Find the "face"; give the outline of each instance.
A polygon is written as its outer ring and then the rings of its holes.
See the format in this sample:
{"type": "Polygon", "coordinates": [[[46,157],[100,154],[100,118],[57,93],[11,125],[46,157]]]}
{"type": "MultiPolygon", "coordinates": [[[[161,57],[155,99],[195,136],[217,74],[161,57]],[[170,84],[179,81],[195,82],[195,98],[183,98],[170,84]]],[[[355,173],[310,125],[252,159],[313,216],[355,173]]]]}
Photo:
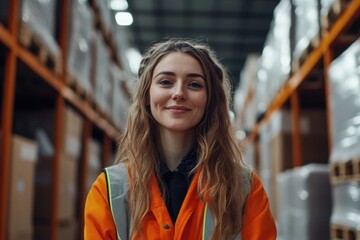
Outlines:
{"type": "Polygon", "coordinates": [[[173,132],[193,132],[196,126],[202,119],[204,115],[207,99],[207,88],[204,74],[200,64],[197,59],[188,54],[173,52],[164,56],[156,66],[153,72],[149,94],[150,106],[152,115],[159,125],[160,131],[165,130],[173,132]]]}

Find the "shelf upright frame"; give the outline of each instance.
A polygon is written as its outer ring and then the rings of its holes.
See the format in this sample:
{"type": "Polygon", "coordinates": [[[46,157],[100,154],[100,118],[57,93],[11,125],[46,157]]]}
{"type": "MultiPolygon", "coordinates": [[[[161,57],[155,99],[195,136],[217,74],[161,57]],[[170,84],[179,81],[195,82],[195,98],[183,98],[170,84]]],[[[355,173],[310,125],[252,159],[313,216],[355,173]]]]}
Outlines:
{"type": "Polygon", "coordinates": [[[257,135],[261,125],[268,121],[268,120],[273,113],[284,105],[285,102],[290,98],[293,93],[299,86],[309,75],[318,62],[322,61],[324,53],[328,50],[345,29],[350,24],[357,18],[359,18],[360,14],[360,0],[352,0],[349,4],[346,10],[341,14],[339,18],[332,27],[330,31],[324,35],[318,47],[315,48],[309,55],[309,56],[299,70],[292,75],[287,82],[275,97],[267,110],[263,119],[255,125],[253,129],[244,142],[245,146],[254,141],[257,135]]]}
{"type": "MultiPolygon", "coordinates": [[[[65,99],[63,95],[59,92],[57,92],[56,102],[55,129],[54,141],[55,143],[55,153],[52,172],[53,172],[51,201],[52,205],[51,212],[51,217],[50,236],[52,240],[57,240],[58,234],[58,226],[59,204],[60,189],[61,163],[64,159],[62,158],[62,154],[64,134],[64,124],[63,124],[65,108],[65,99]]],[[[66,65],[63,63],[66,58],[67,49],[68,29],[68,24],[69,0],[63,0],[60,15],[61,19],[60,20],[61,22],[59,30],[59,42],[61,53],[61,58],[62,66],[60,74],[60,81],[62,84],[62,88],[64,88],[66,65]]]]}
{"type": "MultiPolygon", "coordinates": [[[[17,59],[13,48],[9,47],[9,49],[6,58],[2,104],[2,113],[1,130],[2,128],[0,151],[0,158],[1,160],[0,165],[1,169],[0,171],[1,179],[0,192],[2,197],[0,199],[0,240],[5,240],[7,237],[8,215],[9,191],[10,182],[9,175],[11,167],[11,138],[12,134],[13,112],[15,94],[17,59]]],[[[18,27],[18,10],[20,5],[18,0],[10,1],[8,21],[10,34],[10,41],[15,42],[17,41],[18,27]]]]}
{"type": "MultiPolygon", "coordinates": [[[[89,152],[91,146],[90,145],[91,140],[92,136],[92,130],[93,126],[90,120],[86,118],[84,119],[83,134],[83,144],[82,155],[80,160],[79,177],[79,188],[78,195],[79,193],[78,202],[78,210],[79,226],[84,226],[84,212],[85,206],[84,206],[86,199],[87,181],[88,177],[89,161],[90,157],[89,152]]],[[[83,238],[83,229],[84,228],[80,227],[79,232],[79,239],[83,238]]]]}
{"type": "Polygon", "coordinates": [[[300,103],[298,90],[296,90],[291,94],[290,98],[291,106],[291,123],[293,132],[292,135],[293,156],[293,167],[298,167],[302,166],[302,148],[301,139],[300,118],[300,103]]]}

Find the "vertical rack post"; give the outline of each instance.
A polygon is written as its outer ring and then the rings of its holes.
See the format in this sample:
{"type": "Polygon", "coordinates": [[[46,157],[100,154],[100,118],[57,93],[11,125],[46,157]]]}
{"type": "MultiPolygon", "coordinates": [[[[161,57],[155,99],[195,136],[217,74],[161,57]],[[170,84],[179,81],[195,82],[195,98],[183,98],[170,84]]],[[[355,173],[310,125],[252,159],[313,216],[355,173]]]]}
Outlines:
{"type": "MultiPolygon", "coordinates": [[[[56,240],[58,235],[58,225],[59,203],[60,179],[60,167],[62,159],[62,146],[64,137],[63,134],[63,125],[65,106],[65,102],[64,98],[61,94],[57,94],[56,100],[55,127],[54,131],[55,154],[53,161],[52,178],[52,182],[51,205],[52,206],[51,213],[51,217],[50,236],[52,240],[56,240]]],[[[59,41],[62,59],[61,57],[61,66],[62,66],[60,79],[63,83],[65,80],[65,66],[64,61],[66,57],[67,44],[68,32],[68,18],[69,0],[63,0],[62,3],[60,18],[59,37],[59,41]]]]}
{"type": "MultiPolygon", "coordinates": [[[[0,192],[2,197],[0,199],[0,240],[5,240],[7,237],[8,210],[9,186],[9,172],[11,166],[10,162],[11,154],[11,140],[13,116],[13,111],[15,94],[16,76],[16,64],[17,60],[16,56],[15,49],[10,48],[6,58],[3,92],[2,107],[1,135],[0,156],[1,161],[0,164],[0,185],[0,192]]],[[[10,1],[10,8],[8,21],[9,25],[9,29],[13,41],[17,41],[19,0],[10,1]]]]}
{"type": "Polygon", "coordinates": [[[84,118],[83,137],[83,151],[81,159],[79,171],[79,176],[78,207],[79,227],[80,225],[79,232],[79,239],[83,239],[84,213],[84,205],[86,197],[87,178],[88,176],[87,175],[89,167],[89,154],[90,142],[92,131],[92,124],[89,119],[84,118]]]}
{"type": "Polygon", "coordinates": [[[298,90],[295,90],[290,97],[291,105],[291,120],[293,133],[292,134],[293,155],[293,166],[296,167],[302,166],[302,154],[300,124],[300,107],[298,90]]]}
{"type": "Polygon", "coordinates": [[[108,135],[104,135],[103,144],[103,152],[102,150],[103,156],[103,167],[105,167],[109,165],[110,164],[109,161],[111,158],[112,147],[111,144],[111,139],[108,135]]]}
{"type": "Polygon", "coordinates": [[[60,166],[62,159],[62,153],[61,152],[63,148],[62,143],[63,145],[63,121],[64,117],[65,103],[64,98],[60,95],[58,95],[56,101],[56,107],[55,122],[54,126],[55,126],[54,132],[55,132],[54,138],[55,152],[53,161],[52,178],[51,206],[50,239],[55,240],[57,239],[59,206],[60,177],[60,166]]]}

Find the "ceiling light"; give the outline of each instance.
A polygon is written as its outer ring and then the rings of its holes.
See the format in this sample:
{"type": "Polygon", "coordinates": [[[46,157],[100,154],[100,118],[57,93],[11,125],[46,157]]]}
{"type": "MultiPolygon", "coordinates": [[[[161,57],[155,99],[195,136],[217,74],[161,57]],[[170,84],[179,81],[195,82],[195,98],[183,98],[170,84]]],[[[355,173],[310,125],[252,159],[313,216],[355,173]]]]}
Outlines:
{"type": "Polygon", "coordinates": [[[110,2],[110,6],[112,10],[119,11],[123,11],[128,9],[128,2],[125,0],[113,0],[110,2]]]}
{"type": "Polygon", "coordinates": [[[132,24],[133,22],[133,18],[131,14],[132,13],[126,12],[119,12],[115,14],[115,18],[118,25],[124,26],[128,26],[132,24]]]}
{"type": "Polygon", "coordinates": [[[141,63],[142,56],[138,49],[132,48],[128,48],[125,53],[127,58],[128,59],[130,68],[133,73],[137,74],[138,70],[140,66],[140,61],[141,63]]]}

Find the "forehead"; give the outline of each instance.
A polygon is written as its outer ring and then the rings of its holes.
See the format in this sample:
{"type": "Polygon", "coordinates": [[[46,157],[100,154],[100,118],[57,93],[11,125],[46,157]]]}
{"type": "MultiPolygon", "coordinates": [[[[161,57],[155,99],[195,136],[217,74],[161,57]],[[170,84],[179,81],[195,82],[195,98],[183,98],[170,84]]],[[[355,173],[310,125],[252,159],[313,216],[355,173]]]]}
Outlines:
{"type": "Polygon", "coordinates": [[[183,72],[190,73],[188,72],[204,75],[204,73],[201,65],[199,61],[194,57],[189,54],[185,53],[176,52],[172,52],[162,57],[156,65],[153,71],[153,76],[154,76],[158,73],[163,71],[167,71],[177,73],[185,73],[183,72]]]}

